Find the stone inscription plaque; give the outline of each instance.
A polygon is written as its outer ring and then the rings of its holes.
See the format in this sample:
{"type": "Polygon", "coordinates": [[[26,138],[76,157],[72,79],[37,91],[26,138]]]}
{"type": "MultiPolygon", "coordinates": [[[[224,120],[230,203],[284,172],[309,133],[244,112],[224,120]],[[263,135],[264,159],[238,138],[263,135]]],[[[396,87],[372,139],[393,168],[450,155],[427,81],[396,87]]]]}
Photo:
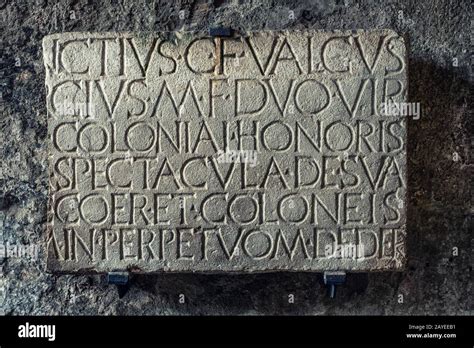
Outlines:
{"type": "Polygon", "coordinates": [[[395,270],[403,268],[405,259],[406,119],[387,105],[403,105],[407,94],[406,48],[403,38],[389,30],[338,32],[303,31],[291,32],[256,32],[220,38],[194,33],[66,33],[47,36],[43,42],[46,78],[49,137],[49,169],[50,191],[48,222],[48,270],[60,272],[155,271],[243,272],[286,270],[299,271],[345,270],[350,271],[395,270]]]}

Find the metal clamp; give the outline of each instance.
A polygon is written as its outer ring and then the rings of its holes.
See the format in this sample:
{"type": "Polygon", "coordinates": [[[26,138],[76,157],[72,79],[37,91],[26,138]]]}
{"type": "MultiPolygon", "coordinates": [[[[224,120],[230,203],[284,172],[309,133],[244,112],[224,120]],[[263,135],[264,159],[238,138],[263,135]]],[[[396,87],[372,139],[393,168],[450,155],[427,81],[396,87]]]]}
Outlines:
{"type": "Polygon", "coordinates": [[[324,272],[324,284],[328,287],[328,291],[330,298],[335,298],[336,292],[336,286],[344,284],[346,280],[346,273],[342,271],[326,271],[328,272],[324,272]]]}
{"type": "Polygon", "coordinates": [[[107,273],[107,284],[114,285],[116,285],[118,290],[119,298],[121,298],[126,294],[130,287],[130,277],[128,272],[111,272],[107,273]]]}
{"type": "Polygon", "coordinates": [[[227,27],[211,27],[209,30],[209,35],[213,37],[228,37],[232,36],[232,29],[227,27]]]}

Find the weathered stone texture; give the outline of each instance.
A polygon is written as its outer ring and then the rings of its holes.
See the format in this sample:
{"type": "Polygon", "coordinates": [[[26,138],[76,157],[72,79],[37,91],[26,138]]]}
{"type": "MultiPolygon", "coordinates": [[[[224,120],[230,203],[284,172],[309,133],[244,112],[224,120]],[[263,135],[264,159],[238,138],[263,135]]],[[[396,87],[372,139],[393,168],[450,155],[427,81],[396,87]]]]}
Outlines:
{"type": "Polygon", "coordinates": [[[0,3],[2,55],[0,101],[0,242],[35,247],[40,252],[37,258],[6,257],[1,260],[0,290],[0,313],[12,315],[241,315],[341,315],[464,315],[473,313],[472,276],[472,185],[470,181],[472,168],[471,136],[474,122],[470,112],[472,81],[470,26],[472,7],[470,1],[317,1],[285,0],[276,2],[259,0],[247,1],[101,1],[67,0],[58,2],[15,0],[0,3]],[[409,87],[408,101],[420,103],[422,112],[420,119],[407,119],[407,254],[406,269],[401,272],[348,273],[346,285],[339,287],[336,299],[328,300],[321,274],[310,272],[280,272],[233,274],[166,273],[135,275],[125,297],[119,298],[116,287],[103,285],[107,277],[75,274],[59,275],[46,272],[46,240],[45,236],[49,181],[46,94],[44,83],[45,72],[41,42],[48,34],[68,32],[120,32],[192,30],[208,32],[209,28],[224,25],[240,31],[318,29],[393,29],[409,41],[407,60],[409,87]],[[177,301],[179,294],[186,295],[186,305],[177,301]],[[289,293],[295,294],[295,304],[288,304],[289,293]],[[404,296],[404,304],[398,303],[400,293],[404,296]],[[181,10],[185,11],[185,19],[178,17],[181,10]]]}

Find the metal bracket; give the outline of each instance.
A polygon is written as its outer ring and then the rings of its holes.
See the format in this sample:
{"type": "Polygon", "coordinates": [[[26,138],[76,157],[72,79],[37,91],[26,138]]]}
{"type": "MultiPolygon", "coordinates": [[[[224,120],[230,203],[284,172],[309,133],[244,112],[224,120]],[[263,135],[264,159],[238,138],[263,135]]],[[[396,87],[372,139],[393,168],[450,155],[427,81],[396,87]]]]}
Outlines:
{"type": "Polygon", "coordinates": [[[213,37],[228,37],[232,36],[232,29],[227,27],[211,27],[209,30],[209,35],[213,37]]]}
{"type": "Polygon", "coordinates": [[[126,294],[130,287],[130,277],[128,272],[111,272],[107,273],[107,284],[114,285],[116,285],[119,294],[119,298],[121,298],[126,294]]]}
{"type": "Polygon", "coordinates": [[[326,271],[328,272],[324,272],[324,283],[328,288],[329,297],[331,298],[335,298],[336,292],[336,286],[339,285],[344,284],[346,280],[346,273],[342,271],[326,271]]]}

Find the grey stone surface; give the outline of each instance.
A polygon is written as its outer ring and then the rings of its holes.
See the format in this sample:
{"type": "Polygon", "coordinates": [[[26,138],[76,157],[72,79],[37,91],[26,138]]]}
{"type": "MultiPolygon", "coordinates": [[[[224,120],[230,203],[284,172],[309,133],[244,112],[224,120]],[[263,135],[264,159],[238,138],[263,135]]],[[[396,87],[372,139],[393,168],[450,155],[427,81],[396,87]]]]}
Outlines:
{"type": "Polygon", "coordinates": [[[64,33],[47,36],[43,41],[48,106],[50,195],[48,234],[48,266],[51,271],[106,272],[116,270],[144,271],[243,272],[279,270],[346,270],[355,271],[398,270],[405,263],[406,115],[388,109],[387,105],[405,105],[407,92],[406,50],[404,40],[392,31],[333,32],[311,31],[254,32],[226,37],[213,37],[191,32],[157,33],[149,35],[106,33],[64,33]]]}
{"type": "Polygon", "coordinates": [[[4,244],[38,246],[38,258],[8,257],[1,260],[2,284],[0,309],[6,314],[104,314],[308,314],[319,315],[356,314],[472,314],[472,240],[470,225],[472,189],[470,185],[472,119],[469,115],[469,91],[472,86],[470,66],[470,20],[472,13],[469,1],[401,1],[357,2],[254,1],[242,4],[235,2],[194,2],[177,6],[176,2],[110,2],[66,1],[60,2],[0,1],[0,20],[2,43],[2,105],[0,124],[0,228],[4,244]],[[236,30],[325,29],[393,29],[407,39],[410,47],[408,59],[409,101],[422,103],[422,117],[418,120],[409,119],[407,130],[407,263],[405,271],[348,275],[347,284],[339,288],[336,300],[327,299],[319,274],[301,272],[236,275],[169,274],[135,276],[126,296],[120,299],[115,288],[104,285],[102,276],[53,275],[46,272],[44,233],[47,220],[48,185],[47,156],[47,119],[41,42],[47,34],[76,31],[118,32],[189,30],[207,31],[210,26],[231,26],[236,30]],[[295,304],[288,304],[288,294],[295,294],[295,304]],[[187,296],[184,304],[179,303],[179,293],[187,296]],[[179,19],[179,10],[185,10],[184,20],[179,19]],[[405,301],[398,303],[400,293],[405,301]]]}

